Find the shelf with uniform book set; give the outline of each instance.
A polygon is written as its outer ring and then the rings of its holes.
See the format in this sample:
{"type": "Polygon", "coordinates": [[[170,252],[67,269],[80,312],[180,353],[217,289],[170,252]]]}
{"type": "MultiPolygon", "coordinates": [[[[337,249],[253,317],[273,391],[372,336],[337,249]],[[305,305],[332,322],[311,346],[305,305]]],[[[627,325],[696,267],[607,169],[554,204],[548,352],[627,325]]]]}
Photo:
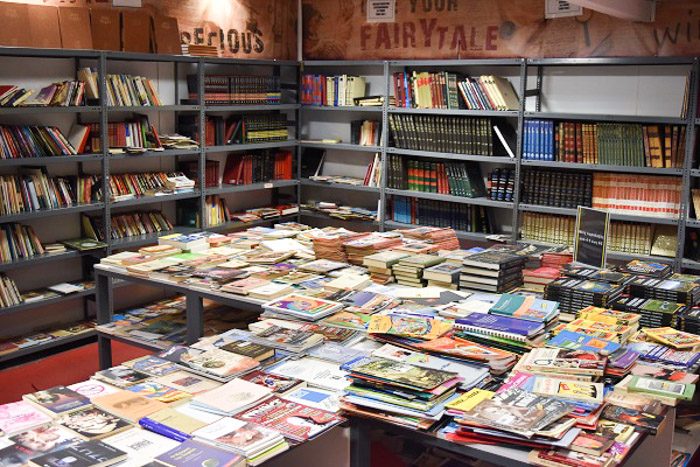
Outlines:
{"type": "MultiPolygon", "coordinates": [[[[687,229],[700,227],[689,214],[693,179],[700,176],[693,162],[697,85],[697,59],[693,57],[581,59],[434,60],[373,62],[303,61],[301,126],[315,132],[311,138],[322,155],[310,155],[302,185],[317,188],[314,174],[323,177],[325,158],[330,151],[341,153],[339,159],[355,165],[355,156],[340,150],[351,138],[338,134],[346,123],[357,119],[363,102],[382,112],[381,177],[378,195],[364,203],[380,202],[379,227],[396,224],[449,225],[459,230],[456,222],[465,217],[461,229],[476,241],[493,234],[507,234],[512,241],[548,241],[571,244],[567,235],[541,235],[574,219],[579,205],[610,209],[614,227],[616,251],[610,255],[611,261],[641,256],[672,263],[678,271],[683,265],[687,229]],[[336,93],[348,78],[365,82],[364,93],[340,105],[336,93]],[[660,76],[669,77],[670,88],[659,101],[652,98],[660,76]],[[642,190],[630,195],[616,192],[614,187],[635,184],[642,190]],[[460,186],[469,174],[471,191],[460,186]],[[537,235],[524,228],[525,222],[536,227],[537,235]],[[572,192],[585,196],[576,200],[572,192]],[[454,168],[457,161],[468,164],[454,168]]],[[[330,184],[334,190],[348,190],[343,184],[330,184]]],[[[307,159],[302,150],[302,168],[307,159]]]]}
{"type": "Polygon", "coordinates": [[[26,323],[32,323],[32,329],[56,337],[18,345],[11,353],[0,348],[0,365],[7,366],[50,351],[95,339],[94,331],[66,335],[55,329],[92,320],[94,289],[90,287],[56,296],[34,297],[35,291],[65,281],[90,280],[93,263],[111,252],[156,243],[159,236],[211,227],[209,195],[221,195],[216,203],[232,217],[214,227],[222,233],[254,225],[268,225],[281,219],[297,219],[296,214],[261,218],[245,211],[251,208],[297,205],[299,180],[293,173],[297,145],[298,63],[293,61],[227,59],[112,52],[0,48],[0,137],[5,143],[0,155],[0,185],[20,183],[29,199],[2,196],[5,205],[0,211],[0,277],[3,287],[13,287],[13,295],[0,304],[5,339],[26,335],[26,323]],[[284,156],[254,180],[245,177],[228,184],[221,173],[230,154],[253,155],[269,151],[286,151],[284,156]],[[208,185],[205,168],[218,159],[220,166],[217,186],[208,185]],[[151,185],[153,178],[167,177],[162,186],[151,185]],[[226,134],[212,135],[210,129],[224,129],[226,134]],[[234,220],[239,210],[248,222],[234,220]]]}

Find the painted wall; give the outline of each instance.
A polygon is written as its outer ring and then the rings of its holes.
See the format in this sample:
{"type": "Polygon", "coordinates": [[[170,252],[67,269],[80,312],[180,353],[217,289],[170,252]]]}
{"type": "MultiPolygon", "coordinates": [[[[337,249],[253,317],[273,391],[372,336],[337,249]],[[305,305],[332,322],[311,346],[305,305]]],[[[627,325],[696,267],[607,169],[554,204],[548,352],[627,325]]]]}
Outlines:
{"type": "MultiPolygon", "coordinates": [[[[223,55],[244,58],[264,58],[297,59],[297,19],[298,15],[297,0],[142,0],[143,7],[153,12],[177,18],[183,41],[189,43],[218,45],[223,55]]],[[[53,6],[69,6],[99,8],[111,8],[112,0],[26,0],[13,2],[53,6]]]]}
{"type": "Polygon", "coordinates": [[[304,59],[447,59],[493,57],[551,57],[700,55],[700,1],[657,1],[656,21],[652,23],[640,23],[621,20],[585,9],[582,16],[544,20],[544,0],[396,0],[396,21],[392,23],[367,23],[366,18],[366,0],[302,0],[304,59]]]}

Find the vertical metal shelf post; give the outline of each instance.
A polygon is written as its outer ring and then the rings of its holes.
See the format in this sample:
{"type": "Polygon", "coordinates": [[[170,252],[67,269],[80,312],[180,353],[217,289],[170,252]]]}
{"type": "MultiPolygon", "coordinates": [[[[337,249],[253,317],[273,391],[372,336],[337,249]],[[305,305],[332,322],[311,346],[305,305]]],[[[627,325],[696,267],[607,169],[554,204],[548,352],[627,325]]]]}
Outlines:
{"type": "Polygon", "coordinates": [[[382,129],[380,147],[381,145],[381,157],[380,162],[381,172],[381,176],[379,188],[379,207],[378,214],[380,231],[385,231],[386,214],[387,210],[386,206],[387,200],[386,194],[387,166],[387,155],[389,128],[388,112],[390,96],[390,70],[388,61],[383,61],[384,93],[384,101],[382,105],[382,129]]]}
{"type": "Polygon", "coordinates": [[[202,58],[197,61],[197,77],[199,114],[199,136],[200,140],[199,163],[199,173],[198,173],[200,193],[199,200],[199,228],[204,229],[209,228],[209,221],[208,216],[205,216],[206,206],[206,192],[205,188],[206,180],[206,126],[205,89],[205,62],[202,58]]]}
{"type": "Polygon", "coordinates": [[[689,78],[689,88],[686,98],[690,100],[686,104],[686,133],[685,150],[682,180],[682,189],[680,211],[677,234],[677,248],[674,266],[675,271],[680,272],[683,266],[683,259],[685,255],[686,222],[690,214],[690,207],[689,202],[691,191],[692,178],[690,176],[694,161],[695,149],[696,120],[697,110],[699,68],[698,57],[694,59],[689,78]]]}
{"type": "Polygon", "coordinates": [[[524,114],[526,105],[527,71],[527,61],[523,58],[519,67],[520,85],[519,93],[521,97],[520,100],[520,107],[518,111],[516,135],[516,150],[514,182],[513,205],[511,242],[518,242],[520,235],[520,217],[519,212],[521,177],[521,166],[523,147],[523,138],[524,114]]]}
{"type": "Polygon", "coordinates": [[[102,189],[104,205],[103,212],[103,218],[104,240],[108,245],[107,254],[111,254],[112,250],[111,221],[111,196],[109,179],[110,179],[109,141],[108,130],[109,117],[108,112],[107,85],[107,61],[106,54],[103,52],[99,54],[98,63],[98,68],[100,115],[100,136],[102,155],[102,189]]]}

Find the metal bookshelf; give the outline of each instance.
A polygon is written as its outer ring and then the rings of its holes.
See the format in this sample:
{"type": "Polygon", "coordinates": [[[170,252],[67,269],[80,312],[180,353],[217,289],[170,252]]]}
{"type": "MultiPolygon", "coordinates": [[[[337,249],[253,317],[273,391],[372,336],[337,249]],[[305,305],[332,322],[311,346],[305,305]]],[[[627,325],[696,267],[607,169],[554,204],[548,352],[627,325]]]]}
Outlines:
{"type": "MultiPolygon", "coordinates": [[[[507,203],[480,198],[473,199],[449,195],[386,188],[386,176],[382,181],[378,196],[381,201],[380,229],[411,226],[390,220],[386,216],[386,199],[390,196],[404,196],[456,203],[486,206],[490,209],[503,208],[512,210],[511,228],[507,233],[513,242],[520,241],[521,212],[532,212],[576,216],[576,209],[571,209],[521,204],[520,197],[522,167],[543,167],[555,169],[677,176],[683,179],[680,219],[656,218],[631,214],[612,214],[611,219],[648,224],[677,226],[678,247],[675,259],[648,255],[647,259],[672,263],[675,270],[688,269],[700,270],[700,263],[684,258],[686,228],[700,228],[700,221],[689,218],[690,190],[693,180],[700,177],[700,169],[694,168],[695,125],[700,125],[696,104],[698,93],[698,57],[624,57],[619,58],[505,59],[426,60],[355,61],[302,61],[302,70],[306,72],[322,69],[330,74],[357,73],[357,67],[383,67],[386,87],[384,93],[385,103],[374,112],[382,111],[383,143],[380,149],[382,154],[382,174],[386,175],[386,154],[397,154],[414,157],[468,161],[512,167],[515,172],[515,188],[512,202],[507,203]],[[687,66],[689,75],[685,117],[676,117],[645,115],[629,115],[593,114],[541,111],[545,67],[654,66],[680,66],[687,66]],[[537,119],[679,125],[686,125],[686,141],[683,168],[659,168],[561,162],[522,159],[523,127],[526,119],[537,119]],[[389,98],[393,93],[390,84],[392,72],[398,70],[423,70],[436,71],[445,69],[467,71],[473,67],[492,69],[494,74],[509,66],[512,77],[518,75],[520,86],[517,90],[521,103],[518,111],[485,111],[458,109],[419,109],[388,106],[389,98]],[[517,134],[517,147],[513,148],[516,158],[458,154],[403,149],[390,146],[388,138],[388,114],[448,115],[503,118],[512,122],[517,134]],[[529,98],[535,98],[535,110],[526,110],[529,98]]],[[[308,122],[324,118],[321,112],[356,112],[362,110],[355,107],[330,107],[302,106],[301,119],[308,122]]],[[[487,242],[486,233],[458,232],[458,237],[466,240],[487,242]]],[[[623,261],[641,256],[616,251],[609,256],[611,260],[623,261]]],[[[302,147],[316,147],[329,150],[349,145],[302,145],[302,147]]],[[[344,190],[346,186],[324,185],[331,189],[344,190]]],[[[316,185],[303,180],[301,185],[315,188],[316,185]]],[[[302,218],[308,215],[302,211],[302,218]]]]}
{"type": "MultiPolygon", "coordinates": [[[[295,94],[284,91],[286,100],[278,105],[209,105],[204,102],[204,78],[215,65],[219,70],[228,65],[237,65],[235,73],[243,67],[268,67],[270,74],[281,75],[283,67],[296,79],[299,63],[294,61],[234,59],[84,50],[16,48],[0,46],[0,61],[9,57],[71,62],[75,76],[79,68],[89,66],[96,69],[100,96],[107,96],[106,77],[108,73],[118,72],[122,62],[160,63],[172,67],[174,85],[174,103],[160,106],[108,106],[105,98],[97,105],[62,107],[34,107],[0,108],[0,118],[26,115],[35,119],[41,115],[65,114],[80,122],[81,115],[88,115],[101,126],[101,153],[31,158],[0,159],[0,169],[24,166],[55,166],[59,164],[76,164],[76,173],[84,174],[84,163],[99,163],[98,174],[102,179],[105,202],[81,204],[63,208],[0,216],[0,224],[42,220],[53,221],[63,215],[87,212],[100,215],[105,232],[110,232],[112,216],[133,207],[195,199],[202,228],[208,228],[205,212],[205,197],[211,194],[235,193],[256,190],[274,190],[281,188],[298,186],[298,180],[275,181],[247,186],[225,186],[162,196],[146,196],[119,202],[110,201],[109,181],[113,161],[187,157],[198,160],[198,187],[204,186],[206,154],[285,148],[297,149],[296,136],[288,141],[208,147],[204,145],[194,149],[154,151],[139,153],[113,153],[109,151],[107,122],[120,120],[135,112],[155,116],[163,114],[181,114],[198,115],[199,140],[203,142],[206,115],[215,113],[286,112],[293,114],[294,121],[298,122],[299,105],[295,94]],[[197,102],[181,103],[180,88],[187,74],[197,74],[200,89],[197,102]]],[[[83,252],[72,250],[56,254],[48,254],[0,263],[0,272],[52,263],[60,266],[65,261],[80,260],[84,278],[91,274],[93,263],[101,257],[116,250],[139,247],[156,243],[159,236],[169,233],[186,233],[201,229],[177,225],[170,231],[106,240],[107,248],[83,252]]],[[[48,351],[94,340],[96,333],[90,332],[67,338],[57,339],[1,356],[0,363],[5,366],[48,351]]],[[[95,290],[91,290],[79,293],[0,309],[0,316],[18,313],[70,300],[81,300],[87,317],[87,300],[94,300],[95,290]]],[[[218,231],[225,232],[248,227],[252,223],[230,222],[213,228],[218,231]]],[[[296,215],[262,220],[254,224],[264,225],[283,220],[299,219],[296,215]]],[[[46,71],[47,81],[52,80],[51,71],[46,71]]]]}

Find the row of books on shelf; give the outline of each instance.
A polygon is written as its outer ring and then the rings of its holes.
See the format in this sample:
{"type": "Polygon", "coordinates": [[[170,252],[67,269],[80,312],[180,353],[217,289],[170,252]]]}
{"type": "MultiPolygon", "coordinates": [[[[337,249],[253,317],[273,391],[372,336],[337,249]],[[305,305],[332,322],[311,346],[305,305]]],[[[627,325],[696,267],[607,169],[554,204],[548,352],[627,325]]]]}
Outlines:
{"type": "Polygon", "coordinates": [[[109,184],[112,201],[118,202],[145,196],[158,196],[168,194],[184,193],[193,191],[195,184],[194,180],[189,179],[181,172],[154,172],[150,173],[137,173],[115,174],[110,175],[109,184]]]}
{"type": "Polygon", "coordinates": [[[591,173],[571,172],[562,172],[543,169],[525,170],[522,178],[521,203],[570,208],[575,208],[579,206],[590,206],[593,194],[594,177],[591,173]]]}
{"type": "Polygon", "coordinates": [[[139,212],[112,214],[111,219],[111,228],[109,238],[106,234],[102,216],[96,216],[84,214],[81,215],[81,223],[82,229],[86,237],[101,241],[101,242],[108,241],[108,238],[115,239],[120,239],[129,237],[153,234],[170,231],[174,229],[173,225],[167,217],[160,211],[137,211],[139,212]]]}
{"type": "Polygon", "coordinates": [[[518,97],[510,81],[502,77],[490,75],[482,75],[478,77],[463,76],[459,74],[445,71],[437,72],[413,71],[392,73],[393,91],[397,106],[405,108],[440,109],[464,109],[475,110],[514,111],[519,109],[520,105],[518,97]]]}
{"type": "Polygon", "coordinates": [[[93,186],[94,177],[50,177],[40,168],[24,168],[21,175],[6,175],[0,176],[0,215],[7,215],[68,207],[81,203],[87,203],[101,200],[101,185],[93,186]]]}
{"type": "Polygon", "coordinates": [[[326,106],[355,106],[355,99],[363,98],[366,94],[367,83],[365,77],[344,74],[342,75],[330,76],[319,74],[306,74],[302,76],[301,85],[301,103],[305,105],[326,106]]]}
{"type": "Polygon", "coordinates": [[[301,205],[301,208],[307,211],[326,216],[343,221],[365,221],[370,222],[377,221],[379,209],[375,210],[362,207],[353,206],[349,206],[339,203],[328,201],[319,201],[309,200],[301,205]]]}
{"type": "Polygon", "coordinates": [[[456,161],[436,162],[419,158],[411,158],[399,155],[387,154],[388,186],[394,189],[408,190],[433,193],[447,194],[472,198],[485,196],[486,188],[477,163],[456,161]]]}
{"type": "MultiPolygon", "coordinates": [[[[308,176],[309,179],[316,182],[321,182],[331,184],[374,187],[380,187],[382,177],[381,156],[378,152],[372,156],[366,169],[364,178],[362,179],[346,175],[339,175],[323,174],[326,154],[326,150],[322,150],[314,155],[320,154],[316,170],[313,174],[308,176]]],[[[307,174],[303,173],[302,176],[307,174]]]]}
{"type": "MultiPolygon", "coordinates": [[[[74,293],[86,291],[94,288],[94,282],[90,281],[76,281],[59,283],[44,288],[32,290],[21,293],[14,280],[4,274],[0,274],[0,308],[4,308],[24,304],[38,303],[64,296],[69,296],[74,293]]],[[[66,243],[74,245],[78,241],[77,239],[66,243]]]]}
{"type": "Polygon", "coordinates": [[[512,202],[515,185],[515,172],[513,169],[503,168],[497,168],[491,172],[487,178],[488,187],[488,195],[489,199],[499,201],[512,202]]]}
{"type": "Polygon", "coordinates": [[[442,227],[451,227],[459,231],[481,233],[492,233],[492,228],[489,215],[486,207],[407,197],[393,196],[387,207],[387,217],[393,221],[406,224],[442,227]]]}
{"type": "Polygon", "coordinates": [[[57,127],[49,126],[16,126],[2,125],[0,128],[0,159],[9,159],[73,155],[77,154],[76,149],[57,127]]]}
{"type": "Polygon", "coordinates": [[[685,158],[685,139],[686,127],[682,125],[647,125],[624,123],[587,123],[568,121],[536,120],[529,119],[524,122],[523,159],[556,161],[563,162],[661,168],[682,168],[685,158]]]}
{"type": "Polygon", "coordinates": [[[350,135],[350,144],[353,144],[363,146],[380,146],[382,139],[382,129],[381,122],[372,120],[356,120],[350,122],[351,128],[350,135]]]}
{"type": "MultiPolygon", "coordinates": [[[[106,97],[108,106],[158,106],[162,105],[156,86],[151,79],[144,77],[125,74],[106,74],[106,97]]],[[[78,71],[78,76],[80,80],[86,83],[86,92],[88,99],[92,99],[96,100],[100,98],[98,72],[90,68],[84,68],[78,71]]]]}
{"type": "MultiPolygon", "coordinates": [[[[206,146],[217,146],[222,145],[282,141],[289,139],[289,123],[285,114],[258,114],[254,115],[235,116],[227,118],[219,116],[208,116],[205,125],[205,138],[206,146]]],[[[178,119],[179,130],[182,134],[199,142],[199,116],[181,115],[178,119]]]]}
{"type": "MultiPolygon", "coordinates": [[[[676,256],[677,246],[677,230],[675,226],[654,225],[617,221],[611,221],[608,241],[608,251],[644,255],[662,256],[672,258],[676,256]]],[[[576,219],[570,216],[525,212],[522,218],[521,234],[523,239],[555,244],[573,245],[574,241],[576,219]]]]}
{"type": "Polygon", "coordinates": [[[680,203],[682,188],[682,181],[679,177],[667,176],[639,175],[599,172],[593,173],[566,172],[536,169],[538,170],[525,170],[522,181],[522,203],[573,209],[580,205],[603,209],[612,213],[676,219],[680,216],[680,203]]]}
{"type": "Polygon", "coordinates": [[[58,106],[63,107],[83,105],[85,94],[85,83],[81,81],[64,81],[54,83],[42,88],[37,93],[35,90],[23,88],[15,85],[0,85],[0,107],[33,107],[58,106]]]}
{"type": "Polygon", "coordinates": [[[95,321],[81,321],[68,326],[59,326],[41,330],[33,333],[4,340],[0,342],[0,356],[11,357],[12,353],[22,350],[29,349],[53,342],[58,342],[63,339],[75,337],[92,332],[95,326],[95,321]]]}
{"type": "MultiPolygon", "coordinates": [[[[275,75],[271,76],[239,75],[205,75],[204,80],[204,104],[209,105],[255,105],[259,104],[266,105],[280,104],[281,99],[281,90],[280,77],[275,75]]],[[[196,75],[187,75],[187,82],[189,98],[192,103],[197,103],[199,99],[199,83],[196,75]]]]}
{"type": "Polygon", "coordinates": [[[389,114],[389,122],[393,144],[396,148],[463,154],[493,156],[494,152],[491,120],[487,118],[459,117],[455,116],[440,116],[389,114]]]}

